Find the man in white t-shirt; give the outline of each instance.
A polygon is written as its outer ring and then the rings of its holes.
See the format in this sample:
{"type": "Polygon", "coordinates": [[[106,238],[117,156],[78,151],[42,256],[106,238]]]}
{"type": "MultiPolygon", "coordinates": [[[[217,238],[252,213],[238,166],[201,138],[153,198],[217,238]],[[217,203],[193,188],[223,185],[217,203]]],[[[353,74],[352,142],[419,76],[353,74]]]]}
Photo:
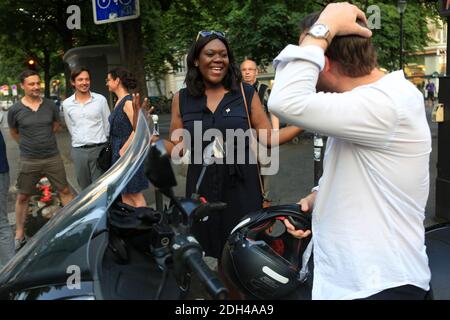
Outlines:
{"type": "MultiPolygon", "coordinates": [[[[300,37],[299,46],[289,45],[275,58],[276,77],[269,101],[269,109],[282,120],[314,132],[329,136],[325,155],[323,176],[312,193],[300,201],[303,211],[312,211],[313,254],[314,260],[313,299],[425,299],[431,277],[424,242],[424,211],[429,191],[429,155],[431,151],[431,136],[425,113],[423,97],[413,84],[406,80],[401,70],[386,75],[377,69],[376,55],[370,39],[371,31],[363,26],[368,24],[364,13],[356,7],[347,3],[329,4],[321,13],[309,15],[302,23],[303,31],[300,37]]],[[[289,232],[298,237],[308,235],[311,231],[296,230],[286,221],[289,232]]]]}

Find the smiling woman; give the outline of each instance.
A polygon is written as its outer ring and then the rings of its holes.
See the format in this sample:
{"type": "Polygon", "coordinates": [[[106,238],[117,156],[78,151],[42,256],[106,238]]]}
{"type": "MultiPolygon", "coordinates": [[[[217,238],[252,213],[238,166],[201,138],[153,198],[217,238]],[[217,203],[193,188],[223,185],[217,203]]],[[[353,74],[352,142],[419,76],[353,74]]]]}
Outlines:
{"type": "MultiPolygon", "coordinates": [[[[179,91],[174,97],[172,104],[172,114],[170,131],[171,143],[167,143],[169,153],[181,150],[185,155],[189,154],[191,159],[188,169],[186,183],[186,197],[190,198],[193,195],[201,195],[211,202],[227,202],[227,207],[224,211],[209,216],[208,220],[194,226],[194,233],[208,256],[219,258],[229,234],[237,222],[247,213],[261,209],[263,200],[258,167],[250,158],[251,151],[248,136],[243,149],[239,144],[236,135],[229,139],[226,134],[228,130],[246,131],[251,127],[259,131],[265,130],[270,133],[271,125],[264,111],[258,96],[252,86],[244,83],[241,90],[241,75],[224,34],[217,31],[200,31],[192,45],[187,58],[186,88],[179,91]],[[212,129],[218,130],[231,141],[224,141],[227,147],[226,154],[232,154],[232,162],[228,156],[226,163],[215,163],[209,166],[197,191],[197,184],[203,168],[202,163],[194,163],[194,159],[202,159],[205,147],[211,142],[201,138],[212,129]],[[184,129],[185,135],[178,139],[174,137],[178,129],[184,129]],[[244,164],[235,160],[239,157],[245,158],[244,164]],[[242,92],[245,92],[246,106],[242,92]]],[[[285,142],[300,133],[301,129],[280,130],[280,142],[285,142]]],[[[271,140],[265,135],[266,142],[271,140]]]]}
{"type": "MultiPolygon", "coordinates": [[[[176,94],[173,101],[171,131],[183,127],[192,139],[185,139],[184,152],[188,149],[193,161],[195,154],[202,154],[209,141],[196,141],[194,134],[194,123],[201,124],[202,135],[209,129],[218,129],[225,135],[226,129],[249,129],[245,108],[240,89],[241,75],[235,63],[233,54],[223,33],[214,31],[200,31],[189,52],[187,59],[188,71],[185,81],[187,87],[176,94]]],[[[230,231],[241,217],[248,212],[260,209],[262,205],[261,191],[258,180],[258,170],[256,164],[214,164],[209,167],[197,192],[211,202],[218,201],[227,202],[228,206],[226,210],[213,216],[195,227],[194,234],[205,250],[207,255],[219,258],[224,244],[230,231]]],[[[192,160],[188,169],[186,187],[186,196],[190,197],[195,192],[196,184],[202,169],[202,164],[194,164],[192,160]]],[[[254,91],[252,87],[245,85],[244,87],[249,105],[252,100],[254,91]]],[[[248,145],[245,151],[247,158],[249,153],[248,145]]],[[[176,144],[181,141],[172,141],[176,144]]]]}
{"type": "Polygon", "coordinates": [[[195,42],[191,48],[187,58],[188,70],[187,75],[185,80],[189,93],[194,96],[198,96],[203,95],[207,86],[211,85],[227,91],[233,89],[237,91],[239,82],[241,81],[241,75],[235,64],[233,55],[225,38],[223,33],[214,31],[215,32],[200,31],[195,42]]]}

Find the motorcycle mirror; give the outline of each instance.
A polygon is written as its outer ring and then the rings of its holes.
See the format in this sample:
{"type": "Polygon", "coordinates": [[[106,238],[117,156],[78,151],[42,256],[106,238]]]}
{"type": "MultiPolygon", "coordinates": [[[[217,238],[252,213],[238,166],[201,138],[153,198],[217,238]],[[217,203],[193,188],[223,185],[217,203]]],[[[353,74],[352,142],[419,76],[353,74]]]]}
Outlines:
{"type": "Polygon", "coordinates": [[[177,182],[171,165],[170,157],[164,145],[163,140],[159,140],[152,144],[148,153],[147,158],[145,162],[145,175],[153,185],[161,191],[161,193],[170,198],[174,197],[172,188],[176,186],[177,182]]]}
{"type": "Polygon", "coordinates": [[[188,220],[188,214],[174,194],[173,189],[177,184],[175,176],[171,164],[170,157],[164,144],[163,140],[159,140],[152,144],[148,153],[145,163],[145,175],[156,188],[160,190],[161,193],[171,199],[182,214],[184,218],[184,222],[188,220]]]}

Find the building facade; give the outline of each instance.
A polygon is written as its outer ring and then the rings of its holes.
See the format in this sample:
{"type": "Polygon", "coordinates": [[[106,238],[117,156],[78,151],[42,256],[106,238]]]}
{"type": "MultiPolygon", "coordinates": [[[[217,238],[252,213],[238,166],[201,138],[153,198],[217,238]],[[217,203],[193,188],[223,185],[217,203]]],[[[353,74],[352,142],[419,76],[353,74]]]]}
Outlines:
{"type": "Polygon", "coordinates": [[[434,82],[438,93],[439,89],[439,84],[438,77],[446,74],[447,46],[447,24],[442,20],[437,24],[431,21],[428,26],[429,30],[429,35],[432,40],[432,42],[421,51],[414,53],[414,57],[413,62],[409,63],[405,66],[405,75],[424,92],[424,87],[428,79],[434,82]]]}

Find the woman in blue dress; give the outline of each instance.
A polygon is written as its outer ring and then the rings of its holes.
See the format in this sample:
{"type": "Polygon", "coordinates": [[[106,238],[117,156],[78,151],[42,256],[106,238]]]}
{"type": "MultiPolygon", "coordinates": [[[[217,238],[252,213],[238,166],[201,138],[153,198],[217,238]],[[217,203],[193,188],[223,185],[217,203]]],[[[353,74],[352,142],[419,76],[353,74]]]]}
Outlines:
{"type": "MultiPolygon", "coordinates": [[[[130,90],[136,89],[137,81],[129,71],[121,67],[117,67],[108,72],[107,79],[107,86],[110,92],[113,92],[117,97],[117,102],[109,118],[110,124],[110,130],[112,150],[112,163],[115,163],[124,153],[133,139],[134,133],[132,124],[133,118],[132,96],[130,94],[130,90]]],[[[122,192],[122,202],[135,207],[141,207],[146,206],[146,201],[142,192],[144,189],[148,188],[149,184],[147,179],[144,174],[143,164],[129,182],[122,192]]]]}

